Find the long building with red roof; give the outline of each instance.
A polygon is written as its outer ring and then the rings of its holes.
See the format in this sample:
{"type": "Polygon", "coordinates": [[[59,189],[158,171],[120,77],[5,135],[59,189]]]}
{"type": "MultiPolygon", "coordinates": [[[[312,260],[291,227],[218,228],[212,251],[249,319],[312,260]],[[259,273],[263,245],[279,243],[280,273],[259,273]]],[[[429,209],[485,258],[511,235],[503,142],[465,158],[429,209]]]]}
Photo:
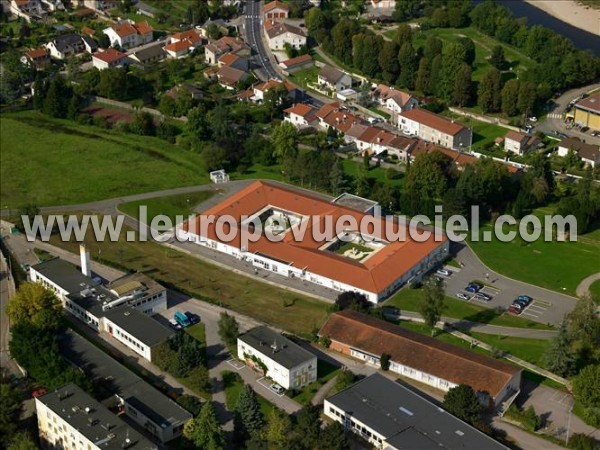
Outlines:
{"type": "Polygon", "coordinates": [[[256,267],[274,272],[284,276],[308,281],[340,292],[353,291],[363,293],[371,302],[376,303],[390,295],[406,282],[418,280],[435,265],[447,256],[449,243],[444,236],[436,241],[433,233],[425,240],[412,240],[407,224],[398,219],[371,215],[363,208],[355,209],[356,197],[344,195],[332,200],[279,184],[261,181],[256,181],[221,202],[194,219],[183,224],[177,230],[178,237],[250,262],[256,267]],[[255,239],[244,239],[248,233],[255,232],[255,239]],[[404,237],[392,238],[389,229],[404,237]],[[269,238],[269,233],[278,239],[269,238]]]}

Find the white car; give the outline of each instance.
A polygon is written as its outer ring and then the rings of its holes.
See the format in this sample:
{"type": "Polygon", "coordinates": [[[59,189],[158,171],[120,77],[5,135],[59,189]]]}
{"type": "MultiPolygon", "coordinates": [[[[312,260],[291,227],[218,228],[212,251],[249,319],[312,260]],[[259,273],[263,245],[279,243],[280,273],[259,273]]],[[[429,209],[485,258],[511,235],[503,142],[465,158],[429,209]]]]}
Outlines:
{"type": "Polygon", "coordinates": [[[457,293],[456,296],[457,298],[468,301],[471,299],[471,296],[468,295],[463,293],[457,293]]]}
{"type": "Polygon", "coordinates": [[[531,118],[530,116],[528,120],[535,123],[538,120],[537,117],[533,116],[531,118]]]}
{"type": "Polygon", "coordinates": [[[169,319],[169,323],[172,328],[176,330],[178,330],[182,329],[181,325],[173,319],[169,319]]]}
{"type": "Polygon", "coordinates": [[[270,385],[270,389],[277,393],[278,394],[283,394],[285,390],[284,388],[276,383],[274,383],[270,385]]]}
{"type": "Polygon", "coordinates": [[[445,276],[449,276],[453,273],[452,272],[446,269],[438,269],[437,271],[436,269],[436,274],[445,276]]]}

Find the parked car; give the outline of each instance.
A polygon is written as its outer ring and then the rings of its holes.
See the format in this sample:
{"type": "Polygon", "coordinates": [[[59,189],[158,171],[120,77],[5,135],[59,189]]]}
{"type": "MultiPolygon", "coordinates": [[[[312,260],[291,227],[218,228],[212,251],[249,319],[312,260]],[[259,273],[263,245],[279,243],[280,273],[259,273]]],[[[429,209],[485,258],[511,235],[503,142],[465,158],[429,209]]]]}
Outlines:
{"type": "Polygon", "coordinates": [[[521,308],[515,305],[511,305],[508,309],[507,311],[510,313],[517,315],[521,314],[522,310],[521,308]]]}
{"type": "Polygon", "coordinates": [[[183,313],[180,311],[176,311],[173,320],[175,320],[181,327],[185,328],[191,326],[191,322],[187,315],[183,313]]]}
{"type": "Polygon", "coordinates": [[[471,298],[472,297],[466,294],[460,292],[456,294],[456,297],[463,300],[469,301],[471,298]]]}
{"type": "Polygon", "coordinates": [[[182,329],[182,327],[178,322],[173,319],[169,319],[169,323],[170,325],[174,330],[178,330],[182,329]]]}
{"type": "Polygon", "coordinates": [[[581,127],[580,131],[583,133],[587,132],[589,129],[590,128],[586,126],[582,126],[584,127],[581,127]]]}
{"type": "Polygon", "coordinates": [[[270,389],[277,393],[278,394],[283,394],[285,391],[285,389],[281,386],[276,383],[274,383],[270,385],[270,389]]]}
{"type": "Polygon", "coordinates": [[[590,134],[595,137],[596,137],[600,136],[600,131],[594,131],[590,134]]]}
{"type": "Polygon", "coordinates": [[[185,314],[188,318],[192,325],[200,322],[200,316],[194,313],[192,313],[188,311],[186,311],[185,314]]]}
{"type": "Polygon", "coordinates": [[[515,299],[512,304],[513,305],[517,305],[524,309],[525,308],[528,306],[528,303],[524,300],[515,299]]]}
{"type": "Polygon", "coordinates": [[[490,301],[492,300],[492,296],[482,292],[479,292],[475,294],[475,298],[486,301],[490,301]]]}
{"type": "Polygon", "coordinates": [[[436,274],[446,276],[451,276],[452,274],[452,272],[446,269],[438,269],[437,271],[436,269],[436,274]]]}
{"type": "Polygon", "coordinates": [[[528,305],[530,303],[531,303],[533,299],[529,296],[527,295],[520,295],[517,297],[517,301],[518,300],[526,301],[528,305]]]}
{"type": "Polygon", "coordinates": [[[477,293],[482,287],[483,286],[479,284],[474,282],[471,282],[464,290],[468,292],[477,293]]]}
{"type": "Polygon", "coordinates": [[[535,123],[538,120],[537,117],[533,116],[531,117],[529,117],[528,120],[535,123]]]}

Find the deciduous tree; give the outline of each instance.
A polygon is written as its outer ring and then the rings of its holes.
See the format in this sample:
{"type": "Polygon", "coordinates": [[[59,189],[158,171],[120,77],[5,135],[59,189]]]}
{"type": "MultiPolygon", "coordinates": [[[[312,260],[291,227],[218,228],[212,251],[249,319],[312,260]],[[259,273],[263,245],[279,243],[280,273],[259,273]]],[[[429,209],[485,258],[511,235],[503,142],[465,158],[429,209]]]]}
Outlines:
{"type": "Polygon", "coordinates": [[[572,375],[574,369],[575,361],[571,347],[572,340],[567,327],[567,322],[562,321],[557,334],[544,356],[544,360],[546,363],[546,367],[552,372],[560,376],[567,376],[572,375]]]}
{"type": "Polygon", "coordinates": [[[12,323],[27,323],[44,330],[55,331],[60,329],[62,322],[62,305],[56,294],[39,283],[28,282],[21,285],[7,306],[6,311],[12,323]]]}
{"type": "Polygon", "coordinates": [[[445,295],[443,289],[442,281],[435,277],[430,277],[423,283],[423,297],[419,305],[419,312],[423,317],[427,326],[431,327],[432,336],[433,336],[436,324],[441,318],[442,313],[445,307],[444,303],[445,295]]]}
{"type": "Polygon", "coordinates": [[[482,407],[476,394],[470,386],[463,384],[449,389],[444,398],[443,405],[442,405],[447,411],[470,424],[474,425],[480,422],[481,418],[481,413],[482,407]]]}
{"type": "Polygon", "coordinates": [[[209,450],[221,450],[225,448],[225,440],[223,432],[217,419],[215,411],[211,401],[206,401],[197,417],[188,421],[184,428],[184,436],[198,448],[209,450]]]}
{"type": "Polygon", "coordinates": [[[219,335],[225,344],[231,346],[236,344],[239,333],[239,326],[237,321],[235,317],[230,315],[226,312],[222,312],[219,319],[218,324],[218,331],[219,335]]]}

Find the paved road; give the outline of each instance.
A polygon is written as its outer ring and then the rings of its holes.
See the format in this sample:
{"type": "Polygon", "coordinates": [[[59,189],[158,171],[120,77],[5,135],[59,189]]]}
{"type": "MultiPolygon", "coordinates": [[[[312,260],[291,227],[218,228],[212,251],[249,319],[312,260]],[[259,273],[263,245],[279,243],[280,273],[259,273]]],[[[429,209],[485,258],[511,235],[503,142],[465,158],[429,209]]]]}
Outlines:
{"type": "MultiPolygon", "coordinates": [[[[494,297],[491,301],[486,302],[475,299],[469,301],[481,306],[506,310],[518,295],[530,295],[534,300],[531,305],[522,313],[521,317],[541,323],[556,325],[560,324],[564,316],[574,308],[577,301],[576,298],[506,277],[486,267],[473,251],[465,244],[457,253],[455,259],[464,265],[461,270],[449,267],[454,273],[449,277],[445,277],[445,290],[448,296],[455,297],[456,293],[463,292],[464,287],[472,280],[480,280],[489,285],[482,290],[494,297]]],[[[477,317],[467,319],[478,322],[477,317]]]]}
{"type": "Polygon", "coordinates": [[[562,132],[569,136],[577,137],[589,143],[600,145],[600,137],[595,137],[591,136],[591,129],[586,133],[582,133],[575,128],[567,129],[563,117],[565,109],[572,100],[584,93],[600,88],[600,83],[596,83],[591,85],[576,89],[571,90],[566,92],[558,98],[553,100],[554,106],[545,119],[545,120],[535,125],[536,131],[541,131],[547,133],[552,133],[556,131],[562,132]]]}
{"type": "Polygon", "coordinates": [[[266,47],[262,38],[263,34],[262,29],[263,15],[262,11],[263,5],[262,1],[248,0],[244,2],[244,9],[246,18],[242,33],[246,41],[250,46],[255,54],[252,59],[256,66],[255,71],[261,80],[278,79],[282,78],[275,68],[271,53],[266,47]]]}
{"type": "Polygon", "coordinates": [[[587,295],[590,291],[589,290],[592,284],[595,282],[600,280],[600,272],[599,272],[589,276],[580,282],[576,289],[576,294],[580,297],[587,295]]]}

